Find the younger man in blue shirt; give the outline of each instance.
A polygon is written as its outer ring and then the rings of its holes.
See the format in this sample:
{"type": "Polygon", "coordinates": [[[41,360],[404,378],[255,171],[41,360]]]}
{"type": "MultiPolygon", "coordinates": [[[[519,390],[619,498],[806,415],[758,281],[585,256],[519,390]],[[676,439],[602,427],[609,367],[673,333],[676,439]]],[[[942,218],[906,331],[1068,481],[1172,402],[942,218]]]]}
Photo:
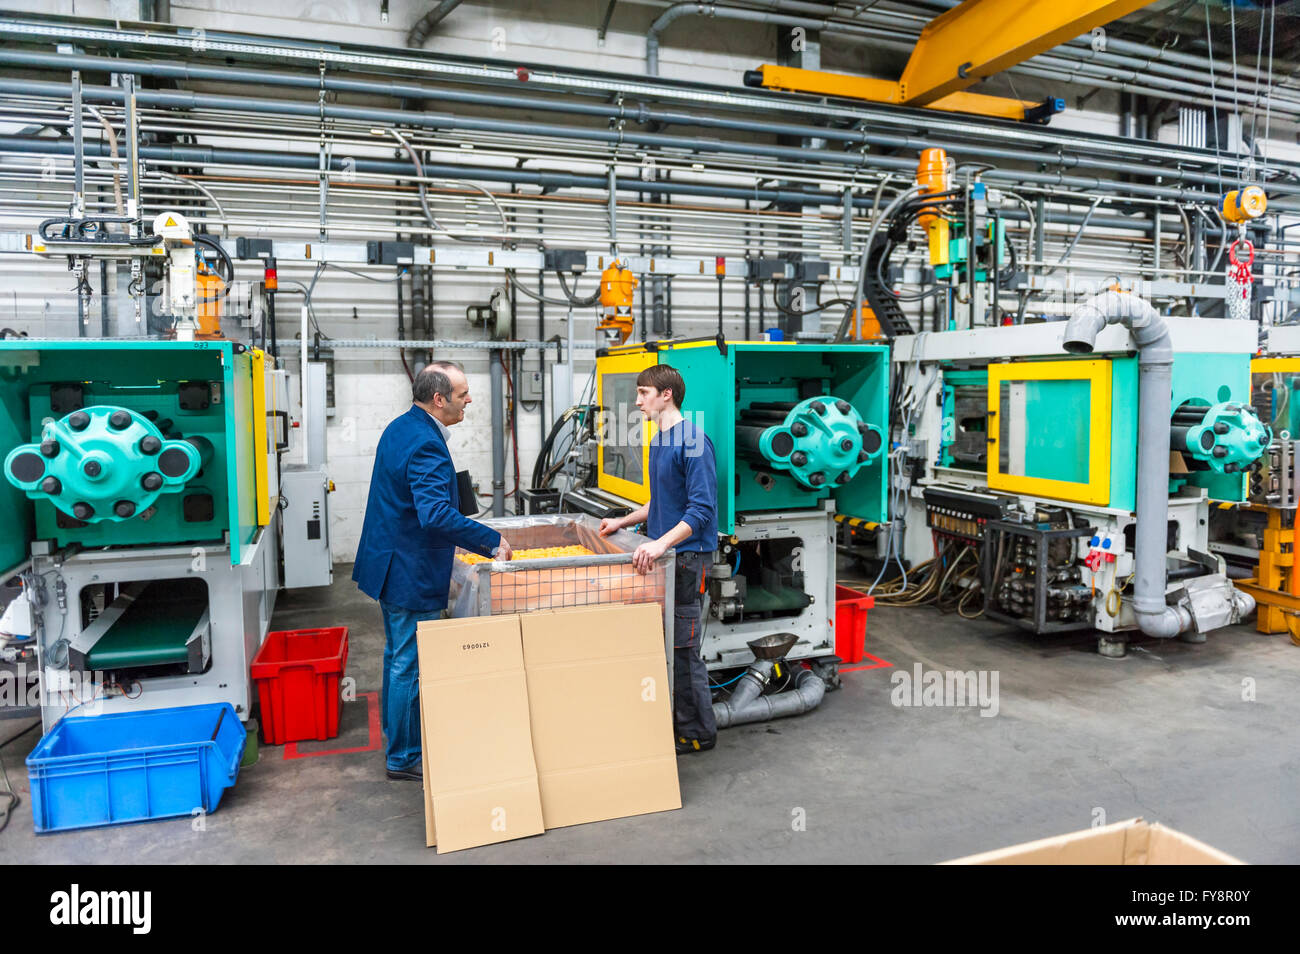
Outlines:
{"type": "Polygon", "coordinates": [[[641,545],[632,556],[637,572],[648,573],[656,560],[670,548],[676,547],[674,622],[674,715],[676,748],[681,754],[714,748],[717,733],[707,669],[701,657],[700,633],[706,572],[717,544],[717,491],[715,451],[709,438],[680,412],[686,389],[680,373],[669,365],[657,364],[642,371],[637,379],[637,407],[658,429],[649,447],[650,502],[623,518],[606,518],[599,529],[602,535],[646,521],[650,542],[641,545]]]}

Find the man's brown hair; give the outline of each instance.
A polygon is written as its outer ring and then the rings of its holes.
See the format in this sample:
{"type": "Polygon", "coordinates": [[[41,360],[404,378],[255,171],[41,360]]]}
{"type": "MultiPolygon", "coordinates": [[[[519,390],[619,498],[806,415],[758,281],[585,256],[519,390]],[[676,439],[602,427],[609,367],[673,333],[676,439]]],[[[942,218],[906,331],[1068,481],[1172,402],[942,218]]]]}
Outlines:
{"type": "Polygon", "coordinates": [[[636,382],[637,387],[651,387],[660,392],[671,390],[673,402],[680,411],[684,403],[685,391],[684,380],[679,372],[670,365],[662,364],[657,364],[646,368],[639,373],[636,382]]]}

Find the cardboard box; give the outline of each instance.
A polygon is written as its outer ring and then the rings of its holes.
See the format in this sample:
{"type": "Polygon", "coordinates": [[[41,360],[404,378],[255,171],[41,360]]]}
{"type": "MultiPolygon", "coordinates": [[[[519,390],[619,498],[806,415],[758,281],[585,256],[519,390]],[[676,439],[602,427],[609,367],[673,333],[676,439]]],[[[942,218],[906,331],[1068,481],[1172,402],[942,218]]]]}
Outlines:
{"type": "Polygon", "coordinates": [[[955,859],[943,864],[1093,865],[1235,865],[1243,862],[1175,830],[1136,817],[1122,822],[955,859]]]}
{"type": "Polygon", "coordinates": [[[416,631],[421,678],[422,750],[426,809],[426,841],[445,852],[542,833],[541,804],[529,722],[528,697],[518,616],[420,622],[416,631]]]}
{"type": "Polygon", "coordinates": [[[671,696],[665,657],[662,616],[658,604],[598,606],[520,616],[534,751],[541,794],[543,821],[547,829],[680,808],[681,802],[672,729],[671,696]]]}

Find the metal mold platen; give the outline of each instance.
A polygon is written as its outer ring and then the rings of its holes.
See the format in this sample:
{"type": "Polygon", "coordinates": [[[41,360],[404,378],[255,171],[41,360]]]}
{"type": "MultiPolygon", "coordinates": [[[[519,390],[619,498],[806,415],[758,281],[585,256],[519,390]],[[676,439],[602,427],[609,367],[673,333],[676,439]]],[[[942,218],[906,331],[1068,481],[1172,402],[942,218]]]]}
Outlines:
{"type": "Polygon", "coordinates": [[[756,659],[777,659],[786,655],[798,640],[798,635],[790,633],[782,633],[766,635],[747,642],[756,659]]]}

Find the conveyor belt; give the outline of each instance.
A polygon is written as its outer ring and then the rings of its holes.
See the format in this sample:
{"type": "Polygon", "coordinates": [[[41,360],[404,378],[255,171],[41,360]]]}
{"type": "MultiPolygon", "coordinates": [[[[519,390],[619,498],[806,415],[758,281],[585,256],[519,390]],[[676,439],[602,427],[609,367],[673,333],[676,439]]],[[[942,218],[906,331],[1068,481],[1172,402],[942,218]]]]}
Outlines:
{"type": "Polygon", "coordinates": [[[207,608],[207,588],[200,580],[165,580],[151,582],[139,593],[122,614],[97,641],[87,657],[88,668],[99,671],[188,663],[187,643],[207,608]]]}

